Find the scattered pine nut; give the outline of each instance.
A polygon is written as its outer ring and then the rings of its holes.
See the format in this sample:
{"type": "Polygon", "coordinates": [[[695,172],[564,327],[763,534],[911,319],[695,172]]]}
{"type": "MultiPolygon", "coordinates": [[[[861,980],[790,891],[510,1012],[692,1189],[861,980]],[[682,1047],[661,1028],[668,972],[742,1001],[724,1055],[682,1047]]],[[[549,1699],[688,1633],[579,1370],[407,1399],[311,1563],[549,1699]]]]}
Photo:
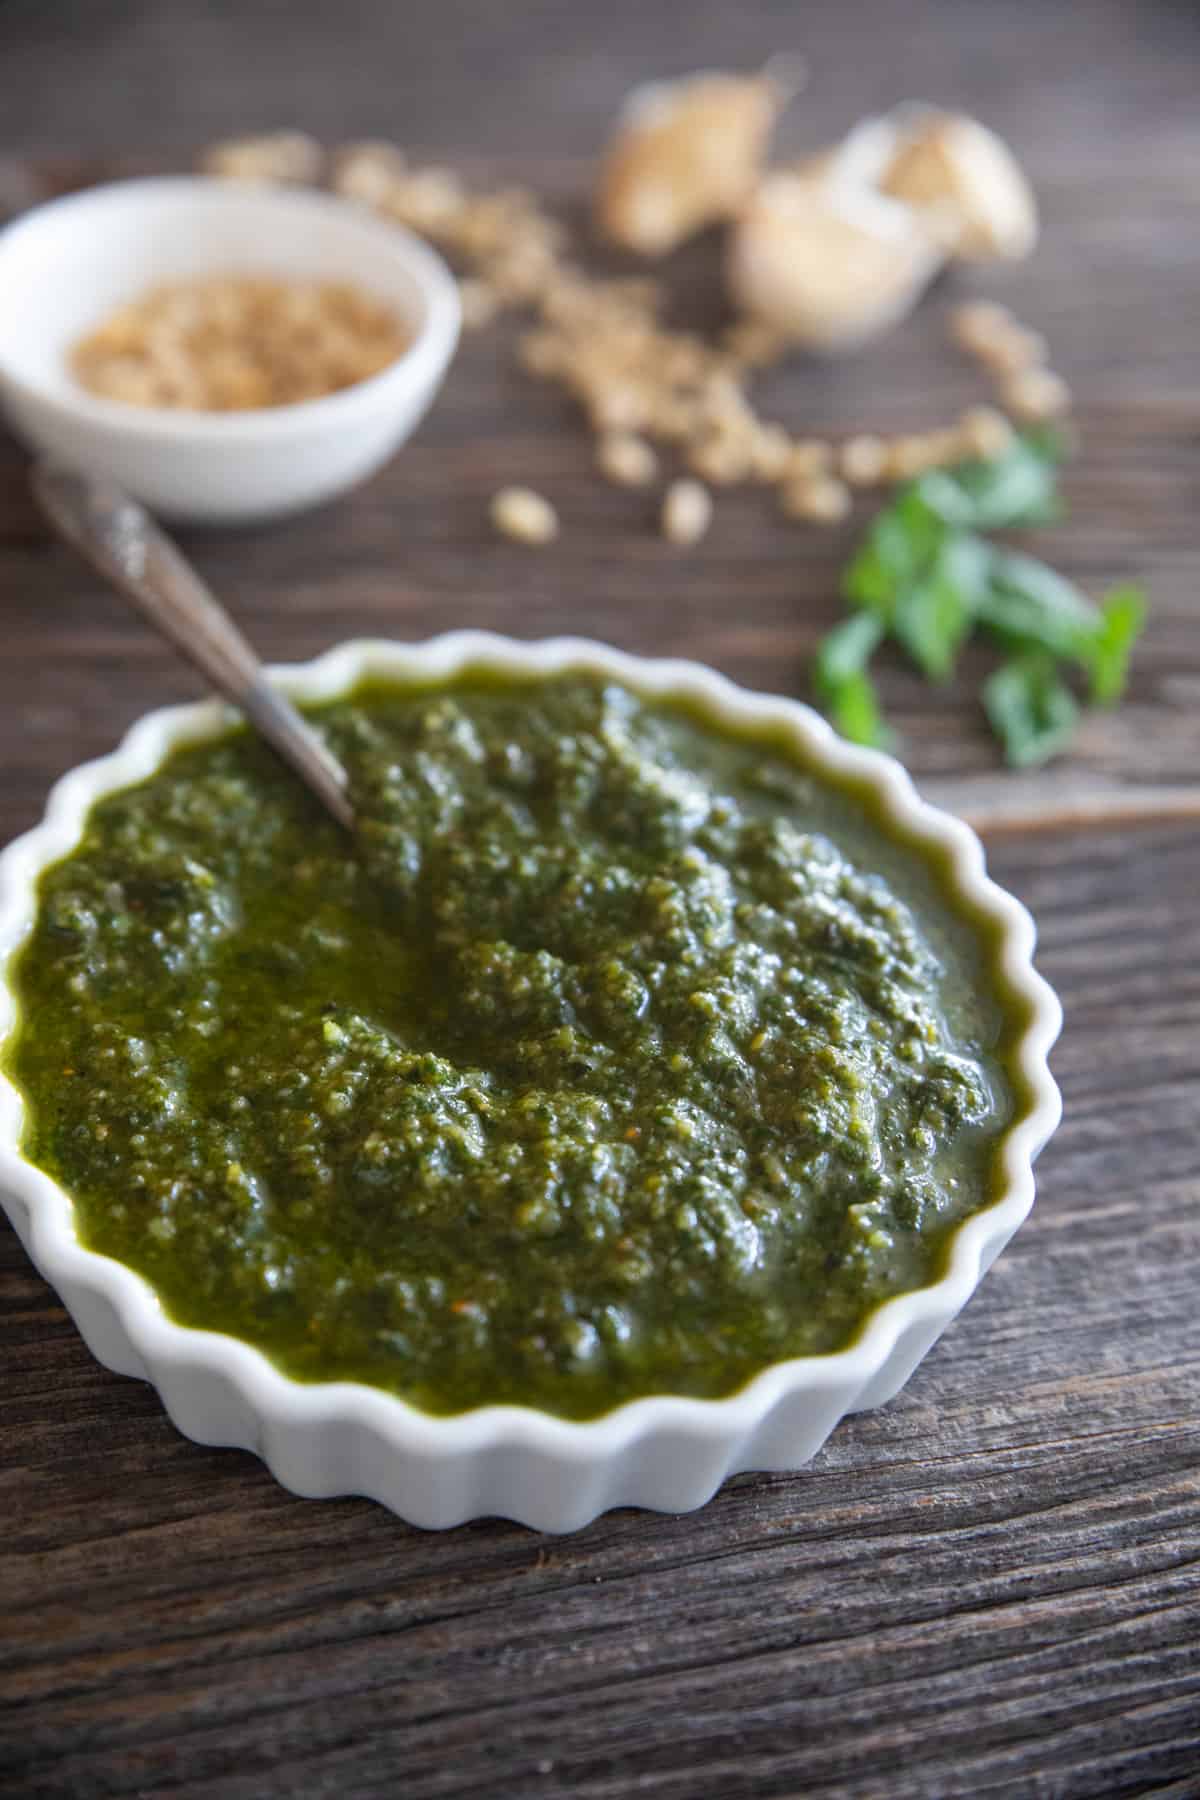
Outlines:
{"type": "Polygon", "coordinates": [[[821,439],[803,439],[793,443],[784,472],[784,479],[788,482],[826,473],[831,468],[834,458],[834,446],[821,439]]]}
{"type": "Polygon", "coordinates": [[[961,433],[957,428],[924,433],[912,434],[895,439],[889,447],[888,478],[893,481],[904,481],[913,479],[929,470],[950,465],[962,458],[965,446],[961,433]]]}
{"type": "Polygon", "coordinates": [[[1021,325],[1007,308],[988,302],[972,302],[955,309],[951,316],[950,329],[954,341],[976,359],[996,378],[1003,379],[1039,365],[1046,360],[1047,344],[1042,335],[1021,325]]]}
{"type": "Polygon", "coordinates": [[[681,479],[673,482],[666,491],[661,512],[661,527],[663,535],[674,544],[687,547],[696,544],[705,536],[711,524],[713,509],[712,499],[706,487],[697,480],[681,479]]]}
{"type": "Polygon", "coordinates": [[[986,460],[1000,455],[1010,446],[1014,434],[1010,422],[998,409],[988,406],[976,406],[966,410],[960,419],[959,428],[963,443],[971,456],[986,460]]]}
{"type": "Polygon", "coordinates": [[[601,437],[597,447],[597,463],[606,478],[618,485],[629,487],[644,487],[653,482],[658,472],[658,459],[652,447],[643,439],[631,433],[614,432],[601,437]]]}
{"type": "Polygon", "coordinates": [[[493,289],[482,280],[467,277],[459,283],[459,293],[464,327],[471,329],[479,329],[491,322],[499,309],[500,301],[493,289]]]}
{"type": "Polygon", "coordinates": [[[781,506],[786,516],[815,523],[834,523],[846,517],[851,509],[852,501],[850,491],[843,482],[834,477],[817,475],[794,480],[781,489],[781,506]]]}
{"type": "Polygon", "coordinates": [[[844,480],[855,486],[872,487],[884,479],[888,470],[889,448],[885,440],[877,436],[863,434],[850,439],[842,447],[839,459],[840,472],[844,480]]]}
{"type": "Polygon", "coordinates": [[[1070,410],[1071,398],[1067,384],[1055,372],[1039,367],[1024,370],[1012,376],[1003,386],[1002,396],[1006,405],[1015,416],[1026,422],[1037,422],[1060,417],[1070,410]]]}
{"type": "Polygon", "coordinates": [[[384,140],[370,140],[345,146],[335,154],[331,183],[334,191],[367,207],[384,210],[389,197],[406,173],[407,167],[406,159],[398,147],[384,140]]]}
{"type": "Polygon", "coordinates": [[[291,131],[279,131],[223,141],[211,146],[201,159],[201,168],[205,172],[223,179],[271,183],[315,183],[320,177],[324,158],[321,146],[307,134],[291,131]]]}
{"type": "Polygon", "coordinates": [[[1046,340],[1042,335],[1020,326],[1016,326],[977,349],[975,353],[978,359],[993,376],[1002,378],[1021,373],[1044,362],[1047,352],[1046,340]]]}
{"type": "Polygon", "coordinates": [[[588,405],[588,414],[594,428],[599,431],[623,431],[635,432],[643,428],[647,421],[647,401],[634,385],[617,382],[600,388],[591,398],[588,405]]]}
{"type": "Polygon", "coordinates": [[[514,486],[501,489],[492,497],[490,515],[495,528],[504,536],[514,541],[532,545],[544,545],[558,536],[559,524],[555,510],[545,498],[527,487],[514,486]]]}
{"type": "Polygon", "coordinates": [[[786,431],[778,425],[761,424],[754,427],[750,436],[749,447],[750,473],[752,478],[773,484],[782,478],[787,468],[792,451],[792,443],[786,431]]]}
{"type": "Polygon", "coordinates": [[[963,349],[973,354],[1007,334],[1017,323],[1008,307],[989,301],[970,301],[957,306],[950,315],[950,330],[953,340],[963,349]]]}
{"type": "Polygon", "coordinates": [[[463,205],[465,194],[459,177],[450,170],[438,166],[414,171],[403,178],[399,193],[390,196],[389,207],[398,202],[406,215],[406,220],[418,229],[436,227],[448,222],[463,205]]]}
{"type": "Polygon", "coordinates": [[[723,486],[734,485],[744,481],[750,473],[750,447],[741,438],[729,434],[715,433],[692,444],[686,455],[688,467],[695,473],[714,485],[723,486]]]}

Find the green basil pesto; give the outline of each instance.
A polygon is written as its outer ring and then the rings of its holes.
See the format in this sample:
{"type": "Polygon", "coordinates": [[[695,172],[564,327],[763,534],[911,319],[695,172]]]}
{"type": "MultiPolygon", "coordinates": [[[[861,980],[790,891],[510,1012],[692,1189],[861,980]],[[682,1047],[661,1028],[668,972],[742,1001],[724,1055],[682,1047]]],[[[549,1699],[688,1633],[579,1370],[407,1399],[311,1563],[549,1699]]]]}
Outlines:
{"type": "Polygon", "coordinates": [[[6,1064],[28,1100],[25,1152],[73,1195],[83,1242],[141,1271],[174,1319],[247,1339],[297,1379],[355,1378],[394,1391],[434,1414],[511,1401],[582,1419],[650,1392],[724,1397],[774,1360],[844,1347],[880,1300],[935,1279],[952,1228],[991,1197],[997,1140],[1014,1110],[989,944],[977,923],[954,915],[937,869],[880,828],[863,798],[812,778],[782,743],[730,736],[702,717],[583,675],[513,684],[479,673],[434,690],[371,686],[314,713],[350,773],[364,823],[357,849],[248,732],[177,751],[157,775],[96,805],[80,845],[42,878],[37,924],[12,971],[22,1016],[6,1064]]]}

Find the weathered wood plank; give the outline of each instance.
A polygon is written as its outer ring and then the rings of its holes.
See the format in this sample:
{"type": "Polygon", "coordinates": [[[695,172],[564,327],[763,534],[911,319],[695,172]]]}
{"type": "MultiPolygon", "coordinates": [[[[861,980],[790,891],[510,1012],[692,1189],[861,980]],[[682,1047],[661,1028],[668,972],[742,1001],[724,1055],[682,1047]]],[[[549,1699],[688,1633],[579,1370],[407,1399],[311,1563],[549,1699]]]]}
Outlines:
{"type": "MultiPolygon", "coordinates": [[[[1198,387],[1195,86],[1200,18],[1168,0],[975,7],[844,0],[803,16],[817,80],[789,128],[798,147],[907,92],[965,100],[1020,140],[1040,181],[1048,232],[1034,263],[967,286],[1000,294],[1049,335],[1079,395],[1084,448],[1067,476],[1072,517],[1038,542],[1088,589],[1145,577],[1155,609],[1125,708],[1091,720],[1068,764],[1029,781],[999,774],[968,672],[942,691],[889,666],[884,693],[923,787],[991,818],[990,863],[1039,919],[1042,967],[1063,995],[1068,1026],[1055,1058],[1067,1112],[1042,1164],[1038,1208],[979,1294],[896,1403],[845,1422],[808,1472],[734,1481],[703,1512],[680,1520],[622,1512],[553,1542],[495,1521],[423,1536],[362,1501],[308,1504],[282,1493],[251,1457],[185,1443],[148,1390],[99,1370],[7,1231],[0,1233],[0,1794],[257,1800],[263,1795],[697,1800],[845,1794],[855,1800],[1200,1795],[1200,1175],[1200,843],[1189,813],[1200,766],[1198,387]]],[[[189,536],[188,546],[269,657],[295,660],[355,632],[416,636],[463,623],[531,635],[575,629],[642,651],[695,654],[754,686],[799,693],[815,639],[836,614],[836,574],[854,534],[786,528],[758,495],[721,495],[712,539],[690,558],[657,540],[646,501],[601,486],[568,408],[511,368],[501,331],[468,342],[435,412],[405,455],[347,503],[283,528],[189,536]],[[552,492],[566,522],[561,544],[536,557],[491,538],[485,503],[498,482],[519,476],[552,492]]],[[[177,165],[213,132],[294,118],[329,137],[392,132],[483,175],[535,180],[577,211],[592,148],[622,90],[647,71],[749,61],[797,35],[796,17],[765,5],[693,4],[684,41],[675,10],[612,0],[603,9],[299,3],[214,9],[186,0],[128,9],[8,0],[0,207],[110,170],[177,165]]],[[[0,439],[0,840],[32,823],[55,774],[104,750],[145,707],[196,692],[191,676],[46,538],[25,492],[21,452],[0,439]]],[[[762,386],[782,417],[832,431],[935,423],[975,393],[971,372],[942,349],[946,287],[892,341],[851,364],[790,366],[762,386]]],[[[680,308],[703,320],[716,308],[710,245],[680,261],[680,308]]]]}

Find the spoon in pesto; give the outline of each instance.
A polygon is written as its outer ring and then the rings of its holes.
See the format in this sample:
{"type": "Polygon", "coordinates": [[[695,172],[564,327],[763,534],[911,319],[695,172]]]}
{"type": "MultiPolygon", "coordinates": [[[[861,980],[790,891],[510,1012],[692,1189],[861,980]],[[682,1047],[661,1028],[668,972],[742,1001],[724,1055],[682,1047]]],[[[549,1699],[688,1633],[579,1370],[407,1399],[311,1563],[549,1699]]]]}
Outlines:
{"type": "Polygon", "coordinates": [[[354,830],[356,817],[347,793],[347,773],[291,702],[268,682],[262,664],[222,606],[176,546],[141,505],[112,482],[83,475],[47,458],[34,465],[30,482],[39,505],[57,532],[85,561],[137,607],[162,634],[238,709],[344,829],[354,830]]]}

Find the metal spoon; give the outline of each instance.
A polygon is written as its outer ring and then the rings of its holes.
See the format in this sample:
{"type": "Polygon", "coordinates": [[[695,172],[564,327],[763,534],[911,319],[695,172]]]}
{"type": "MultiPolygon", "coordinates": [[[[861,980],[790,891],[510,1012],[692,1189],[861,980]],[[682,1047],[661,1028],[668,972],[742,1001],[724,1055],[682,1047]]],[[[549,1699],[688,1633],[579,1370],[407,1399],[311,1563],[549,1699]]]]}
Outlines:
{"type": "Polygon", "coordinates": [[[347,795],[347,772],[288,700],[268,683],[260,661],[208,587],[143,507],[110,481],[84,475],[44,458],[35,464],[31,479],[35,496],[54,529],[91,565],[144,614],[249,721],[345,829],[354,830],[355,815],[347,795]]]}

